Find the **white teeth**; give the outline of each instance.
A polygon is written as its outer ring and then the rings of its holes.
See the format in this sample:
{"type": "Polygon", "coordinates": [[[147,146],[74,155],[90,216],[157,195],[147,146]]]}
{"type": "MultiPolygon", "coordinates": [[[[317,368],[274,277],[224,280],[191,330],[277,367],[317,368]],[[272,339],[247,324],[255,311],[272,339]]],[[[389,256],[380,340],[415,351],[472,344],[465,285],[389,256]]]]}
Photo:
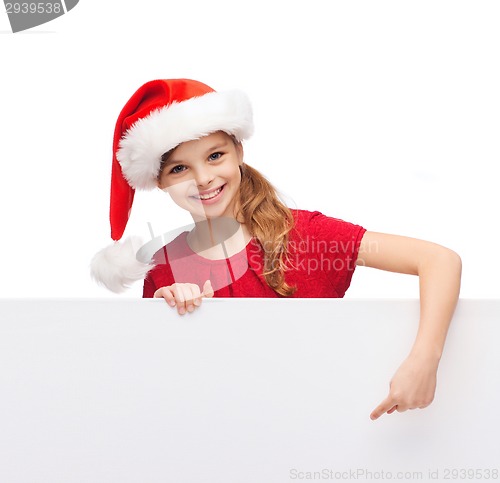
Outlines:
{"type": "Polygon", "coordinates": [[[203,195],[199,195],[195,196],[197,199],[206,200],[212,199],[220,193],[222,189],[222,187],[219,188],[211,193],[203,195]]]}

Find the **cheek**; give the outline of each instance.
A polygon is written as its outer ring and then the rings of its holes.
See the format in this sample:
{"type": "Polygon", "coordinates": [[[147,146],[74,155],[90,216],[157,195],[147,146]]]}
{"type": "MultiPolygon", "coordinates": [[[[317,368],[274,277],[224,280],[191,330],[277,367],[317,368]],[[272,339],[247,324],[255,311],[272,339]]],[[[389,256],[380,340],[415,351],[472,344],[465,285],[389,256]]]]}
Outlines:
{"type": "Polygon", "coordinates": [[[167,186],[162,189],[170,195],[172,199],[176,202],[187,198],[192,191],[195,183],[191,180],[180,182],[173,184],[167,186]]]}
{"type": "Polygon", "coordinates": [[[224,174],[224,175],[226,179],[231,181],[233,183],[231,184],[239,185],[241,181],[241,172],[239,166],[240,165],[233,165],[227,169],[224,174]]]}

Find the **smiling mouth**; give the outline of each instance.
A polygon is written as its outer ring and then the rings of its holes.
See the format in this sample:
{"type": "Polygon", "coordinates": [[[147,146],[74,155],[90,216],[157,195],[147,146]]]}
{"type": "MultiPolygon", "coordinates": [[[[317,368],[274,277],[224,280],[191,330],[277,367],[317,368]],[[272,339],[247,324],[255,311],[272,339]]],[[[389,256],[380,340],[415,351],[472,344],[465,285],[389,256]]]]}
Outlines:
{"type": "Polygon", "coordinates": [[[191,197],[197,200],[204,201],[209,200],[214,198],[221,193],[225,186],[226,185],[222,185],[222,186],[208,193],[202,195],[200,194],[196,195],[192,195],[191,197]]]}

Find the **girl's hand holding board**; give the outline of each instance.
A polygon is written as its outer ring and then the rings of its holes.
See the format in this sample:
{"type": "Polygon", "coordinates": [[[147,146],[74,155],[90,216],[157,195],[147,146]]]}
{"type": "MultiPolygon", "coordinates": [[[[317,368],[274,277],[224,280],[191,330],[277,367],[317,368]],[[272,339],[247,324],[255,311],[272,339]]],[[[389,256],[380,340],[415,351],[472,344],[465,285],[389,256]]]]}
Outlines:
{"type": "Polygon", "coordinates": [[[154,295],[155,298],[164,298],[168,305],[173,307],[177,306],[177,310],[180,315],[183,315],[187,312],[193,312],[195,308],[200,306],[203,297],[211,298],[215,294],[209,280],[207,280],[203,286],[203,290],[201,293],[199,286],[195,284],[185,283],[175,283],[170,286],[163,287],[157,290],[154,295]]]}

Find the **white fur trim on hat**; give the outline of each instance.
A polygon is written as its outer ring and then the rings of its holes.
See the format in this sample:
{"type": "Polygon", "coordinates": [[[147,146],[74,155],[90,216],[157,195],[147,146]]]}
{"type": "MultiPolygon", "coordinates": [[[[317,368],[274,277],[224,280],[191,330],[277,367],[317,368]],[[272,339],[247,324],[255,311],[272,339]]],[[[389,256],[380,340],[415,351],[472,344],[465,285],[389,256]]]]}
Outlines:
{"type": "Polygon", "coordinates": [[[211,92],[199,97],[195,97],[154,110],[147,116],[138,120],[125,134],[120,141],[116,156],[122,168],[123,174],[132,188],[137,189],[153,189],[157,187],[157,178],[160,168],[162,155],[184,142],[200,138],[218,131],[223,131],[236,137],[238,141],[249,138],[253,132],[252,107],[245,93],[234,90],[222,92],[211,92]]]}
{"type": "Polygon", "coordinates": [[[121,242],[115,242],[101,250],[94,256],[91,262],[91,275],[93,279],[113,292],[118,293],[124,292],[134,281],[143,280],[146,275],[154,266],[137,260],[135,247],[141,247],[141,240],[137,237],[131,237],[121,242]]]}

